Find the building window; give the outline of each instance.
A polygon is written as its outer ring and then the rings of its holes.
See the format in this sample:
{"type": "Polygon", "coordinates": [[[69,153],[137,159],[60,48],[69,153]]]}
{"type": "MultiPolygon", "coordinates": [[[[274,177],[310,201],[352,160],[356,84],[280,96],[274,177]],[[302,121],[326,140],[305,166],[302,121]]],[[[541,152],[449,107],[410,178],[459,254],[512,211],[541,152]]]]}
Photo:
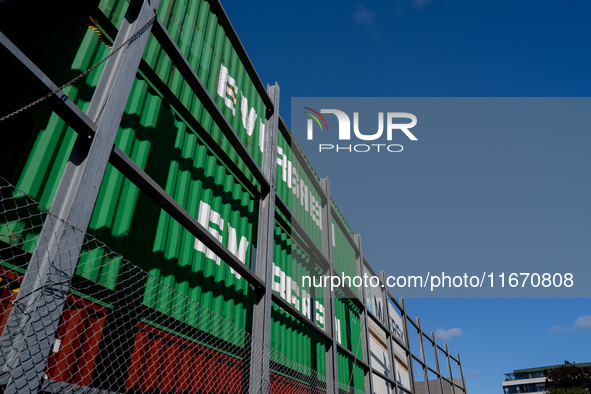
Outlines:
{"type": "Polygon", "coordinates": [[[538,383],[537,386],[537,391],[539,392],[546,391],[546,388],[545,383],[538,383]]]}

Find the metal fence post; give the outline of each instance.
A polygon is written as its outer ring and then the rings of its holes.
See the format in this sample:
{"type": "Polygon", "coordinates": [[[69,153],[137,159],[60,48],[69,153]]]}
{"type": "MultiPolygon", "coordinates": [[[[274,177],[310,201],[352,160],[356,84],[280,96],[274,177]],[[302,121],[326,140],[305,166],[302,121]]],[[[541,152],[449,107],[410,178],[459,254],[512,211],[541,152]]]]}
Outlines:
{"type": "Polygon", "coordinates": [[[456,353],[457,358],[458,362],[459,369],[464,393],[467,394],[467,389],[464,376],[463,373],[462,362],[461,364],[460,354],[458,353],[456,353]]]}
{"type": "MultiPolygon", "coordinates": [[[[338,375],[337,364],[338,358],[337,343],[336,320],[334,292],[330,287],[324,287],[325,313],[325,329],[332,338],[332,341],[327,349],[326,359],[327,383],[330,381],[334,382],[333,393],[338,394],[338,375]]],[[[323,212],[322,223],[324,227],[323,236],[323,252],[329,262],[329,266],[325,275],[333,275],[334,267],[331,241],[333,236],[331,222],[332,214],[330,192],[330,182],[328,177],[321,180],[321,185],[326,198],[325,205],[322,210],[323,212]]]]}
{"type": "MultiPolygon", "coordinates": [[[[367,296],[365,286],[362,284],[362,301],[364,308],[362,311],[361,321],[362,331],[362,337],[364,342],[362,347],[364,360],[368,363],[368,370],[365,376],[365,391],[373,394],[373,376],[371,364],[369,345],[369,334],[367,302],[367,296]]],[[[365,272],[364,268],[361,239],[360,234],[355,234],[354,237],[355,242],[360,252],[360,254],[357,260],[357,270],[362,278],[365,272]]]]}
{"type": "Polygon", "coordinates": [[[97,125],[97,135],[92,139],[79,135],[74,146],[57,190],[52,207],[44,225],[13,309],[0,340],[2,349],[0,356],[4,374],[10,374],[6,393],[36,393],[41,385],[49,351],[62,313],[62,309],[77,262],[87,228],[126,104],[150,31],[160,0],[133,2],[130,6],[114,43],[114,49],[130,40],[129,44],[108,60],[89,106],[88,115],[97,125]],[[141,28],[142,34],[135,35],[141,28]]]}
{"type": "Polygon", "coordinates": [[[427,367],[427,363],[425,354],[425,350],[423,338],[423,333],[420,320],[420,317],[417,317],[416,320],[418,327],[417,333],[419,337],[420,355],[424,363],[423,368],[424,379],[427,389],[427,393],[431,394],[431,389],[429,379],[429,372],[427,367]]]}
{"type": "Polygon", "coordinates": [[[452,370],[450,357],[449,353],[449,349],[447,343],[445,345],[446,356],[449,373],[450,378],[451,382],[452,392],[451,394],[456,394],[455,388],[455,384],[453,376],[453,372],[452,370]]]}
{"type": "Polygon", "coordinates": [[[277,140],[279,111],[278,113],[280,93],[279,85],[275,84],[267,89],[274,106],[273,114],[266,119],[263,166],[263,173],[271,182],[269,187],[262,186],[259,209],[259,223],[257,261],[256,262],[255,273],[265,281],[265,289],[256,294],[253,310],[253,341],[251,350],[250,369],[250,393],[264,394],[268,393],[270,376],[269,360],[270,356],[270,340],[272,299],[273,267],[273,256],[275,200],[275,184],[277,161],[277,140]]]}
{"type": "MultiPolygon", "coordinates": [[[[390,303],[388,296],[388,292],[386,284],[386,278],[385,271],[380,271],[380,277],[383,285],[382,292],[382,297],[384,305],[384,312],[386,320],[386,327],[388,328],[389,332],[386,333],[388,339],[387,342],[387,349],[389,358],[390,366],[390,370],[391,378],[396,382],[396,377],[395,360],[393,343],[392,338],[392,331],[390,315],[389,311],[390,307],[390,303]]],[[[396,383],[392,385],[395,394],[397,392],[396,383]]]]}
{"type": "Polygon", "coordinates": [[[407,356],[408,368],[410,385],[412,386],[412,392],[416,394],[416,389],[414,375],[414,365],[412,355],[412,350],[410,344],[408,330],[408,316],[406,311],[404,298],[400,298],[400,303],[402,308],[403,318],[402,316],[403,323],[403,327],[405,339],[406,347],[408,349],[407,356]]]}
{"type": "Polygon", "coordinates": [[[444,393],[443,380],[440,367],[438,353],[438,349],[434,332],[431,332],[433,343],[434,341],[434,354],[435,358],[436,368],[438,374],[438,378],[440,386],[441,393],[444,393]]]}

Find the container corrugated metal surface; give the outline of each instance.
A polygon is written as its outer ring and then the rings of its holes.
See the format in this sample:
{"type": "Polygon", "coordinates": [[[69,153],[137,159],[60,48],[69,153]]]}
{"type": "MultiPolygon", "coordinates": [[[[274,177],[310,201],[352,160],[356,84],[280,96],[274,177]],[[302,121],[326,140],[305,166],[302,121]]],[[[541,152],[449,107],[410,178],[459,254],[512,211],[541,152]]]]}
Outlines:
{"type": "Polygon", "coordinates": [[[278,150],[276,184],[277,192],[280,197],[288,206],[295,217],[320,250],[323,250],[322,234],[323,234],[321,214],[321,207],[322,201],[320,195],[320,191],[316,190],[303,166],[309,169],[308,163],[301,163],[293,153],[292,148],[283,134],[279,131],[278,136],[278,150]]]}
{"type": "MultiPolygon", "coordinates": [[[[159,17],[223,113],[234,130],[241,139],[260,167],[262,163],[263,147],[267,109],[253,82],[215,14],[211,12],[209,2],[202,0],[192,2],[165,0],[160,2],[159,17]]],[[[149,40],[143,57],[148,63],[199,122],[230,157],[234,161],[241,162],[234,149],[212,120],[209,115],[153,36],[149,40]]],[[[243,164],[239,164],[244,173],[250,173],[243,164]]]]}
{"type": "Polygon", "coordinates": [[[101,0],[98,5],[98,7],[111,22],[116,26],[120,26],[121,22],[122,22],[130,2],[127,0],[101,0]]]}
{"type": "MultiPolygon", "coordinates": [[[[293,241],[289,230],[283,225],[276,221],[274,241],[273,264],[274,275],[273,288],[280,296],[289,302],[300,312],[310,319],[322,316],[322,312],[317,306],[313,305],[314,298],[319,299],[318,302],[322,305],[322,289],[314,287],[313,277],[317,277],[323,273],[321,269],[299,245],[293,241]]],[[[278,210],[276,214],[282,223],[286,223],[284,218],[278,210]]],[[[317,320],[317,324],[324,329],[324,319],[317,320]]]]}
{"type": "Polygon", "coordinates": [[[387,382],[380,377],[374,374],[372,377],[373,389],[375,394],[391,394],[396,392],[394,388],[387,382]]]}
{"type": "Polygon", "coordinates": [[[67,299],[67,303],[58,329],[57,336],[52,348],[52,353],[49,359],[47,370],[47,376],[51,379],[57,381],[71,383],[82,386],[87,386],[91,383],[103,330],[108,309],[84,300],[70,294],[67,299]]]}
{"type": "Polygon", "coordinates": [[[326,348],[323,340],[296,319],[274,304],[272,311],[271,334],[271,348],[282,354],[286,358],[272,360],[285,367],[292,368],[292,361],[310,368],[321,374],[326,374],[326,348]]]}
{"type": "Polygon", "coordinates": [[[365,388],[364,373],[363,368],[356,364],[353,359],[346,355],[338,351],[337,357],[338,377],[339,383],[349,386],[353,387],[364,392],[365,388]]]}
{"type": "Polygon", "coordinates": [[[386,327],[389,327],[391,335],[395,338],[401,343],[406,346],[406,343],[404,335],[404,330],[403,323],[402,319],[400,315],[397,311],[391,300],[388,300],[388,311],[390,319],[389,326],[386,327]]]}
{"type": "MultiPolygon", "coordinates": [[[[4,34],[23,50],[47,76],[60,85],[75,77],[108,55],[109,49],[102,43],[99,36],[85,24],[90,22],[88,11],[79,6],[56,7],[41,1],[22,1],[0,3],[0,25],[4,34]],[[2,20],[2,15],[11,18],[10,22],[2,20]],[[11,30],[8,26],[15,26],[18,30],[11,30]]],[[[50,206],[66,162],[77,135],[58,116],[43,105],[38,105],[2,123],[5,130],[19,130],[19,133],[7,133],[0,165],[0,173],[43,205],[50,206]],[[18,138],[18,144],[11,144],[11,135],[18,138]]],[[[0,112],[4,115],[40,98],[21,85],[19,80],[12,77],[12,70],[5,69],[0,74],[3,95],[0,99],[0,112]]],[[[80,108],[85,111],[104,65],[101,65],[73,85],[67,87],[62,91],[80,108]]]]}
{"type": "MultiPolygon", "coordinates": [[[[194,324],[194,316],[186,315],[187,306],[195,301],[209,308],[242,328],[248,328],[252,304],[247,281],[240,277],[192,235],[109,165],[102,184],[88,230],[125,257],[151,273],[156,279],[148,279],[143,287],[145,304],[183,321],[194,324]],[[189,299],[171,304],[170,299],[174,290],[186,295],[189,299]],[[144,242],[131,242],[140,239],[144,242]]],[[[182,121],[178,120],[161,98],[150,93],[145,82],[136,79],[116,141],[117,145],[142,168],[181,205],[249,267],[256,244],[257,200],[239,183],[238,183],[219,160],[182,121]]],[[[81,275],[111,288],[124,278],[119,271],[120,260],[105,261],[97,258],[100,250],[80,259],[78,271],[81,275]],[[101,265],[101,270],[93,269],[101,265]]]]}
{"type": "Polygon", "coordinates": [[[335,316],[337,320],[336,325],[337,331],[337,341],[359,358],[363,360],[363,349],[360,319],[360,310],[354,303],[352,300],[345,298],[335,298],[335,316]]]}
{"type": "MultiPolygon", "coordinates": [[[[67,294],[66,301],[49,356],[46,373],[47,378],[55,381],[75,384],[81,386],[89,386],[97,374],[98,357],[107,316],[111,311],[107,308],[79,297],[74,294],[67,294]]],[[[12,302],[16,299],[23,277],[22,273],[0,266],[0,291],[2,298],[2,303],[0,309],[0,334],[3,330],[12,308],[12,302]]],[[[3,266],[8,263],[2,261],[3,266]]]]}
{"type": "Polygon", "coordinates": [[[322,383],[318,383],[318,387],[313,387],[313,385],[309,385],[298,381],[273,372],[270,374],[269,389],[269,393],[274,394],[294,393],[295,394],[310,394],[314,393],[321,394],[326,394],[326,391],[323,390],[324,386],[322,383]]]}
{"type": "Polygon", "coordinates": [[[345,227],[348,231],[350,236],[352,237],[355,235],[347,222],[344,217],[340,210],[336,204],[336,202],[331,197],[331,203],[332,209],[337,215],[341,220],[345,227]]]}
{"type": "Polygon", "coordinates": [[[396,373],[396,382],[400,384],[404,387],[410,390],[411,389],[410,378],[409,366],[397,358],[396,357],[395,363],[396,373]]]}
{"type": "Polygon", "coordinates": [[[354,249],[338,224],[334,217],[331,217],[332,235],[332,241],[331,239],[334,268],[342,275],[351,278],[350,287],[357,296],[359,296],[359,288],[353,285],[353,277],[357,275],[356,254],[354,249]]]}
{"type": "Polygon", "coordinates": [[[369,326],[369,332],[370,336],[369,341],[369,347],[371,356],[370,363],[373,368],[386,376],[389,376],[391,365],[387,349],[387,340],[386,333],[380,329],[376,323],[371,319],[368,320],[369,326]]]}
{"type": "MultiPolygon", "coordinates": [[[[393,354],[395,359],[396,377],[395,376],[396,381],[405,387],[410,389],[410,376],[406,351],[393,340],[393,354]]],[[[389,326],[392,337],[396,339],[405,346],[407,346],[404,333],[404,327],[402,318],[391,301],[388,301],[389,315],[390,319],[389,326]]]]}
{"type": "MultiPolygon", "coordinates": [[[[315,288],[303,280],[303,276],[316,276],[321,274],[320,269],[303,250],[291,238],[289,230],[285,228],[287,224],[281,213],[277,212],[278,220],[275,226],[273,257],[273,291],[289,302],[306,317],[314,320],[319,327],[324,328],[324,303],[322,297],[317,297],[315,288]]],[[[323,341],[313,332],[276,305],[273,304],[271,330],[271,347],[278,351],[290,360],[314,369],[323,374],[325,370],[325,347],[323,341]]]]}
{"type": "MultiPolygon", "coordinates": [[[[369,279],[367,282],[368,286],[365,286],[366,298],[366,306],[369,312],[373,314],[381,323],[385,325],[387,324],[386,319],[385,305],[384,304],[382,294],[382,288],[374,279],[373,284],[377,284],[377,287],[372,286],[372,283],[369,279]]],[[[370,270],[363,264],[363,274],[369,277],[373,276],[370,270]]]]}
{"type": "Polygon", "coordinates": [[[0,266],[0,295],[1,299],[0,306],[0,334],[3,332],[6,323],[13,306],[12,302],[16,299],[23,277],[23,275],[17,271],[0,266]]]}
{"type": "MultiPolygon", "coordinates": [[[[4,181],[0,179],[0,194],[2,214],[0,216],[0,250],[4,249],[8,250],[15,248],[12,252],[6,252],[0,253],[0,263],[9,269],[13,269],[17,273],[24,273],[27,263],[25,256],[26,252],[30,252],[34,250],[37,240],[39,229],[43,224],[46,214],[46,209],[36,204],[32,206],[33,201],[19,192],[13,192],[4,181]]],[[[14,278],[8,278],[9,281],[14,278]]]]}
{"type": "Polygon", "coordinates": [[[143,323],[139,323],[137,328],[139,332],[135,335],[124,385],[126,391],[139,392],[167,393],[171,392],[182,393],[187,392],[193,394],[202,393],[223,394],[234,394],[241,393],[243,389],[242,374],[243,361],[237,358],[186,340],[143,323]]]}

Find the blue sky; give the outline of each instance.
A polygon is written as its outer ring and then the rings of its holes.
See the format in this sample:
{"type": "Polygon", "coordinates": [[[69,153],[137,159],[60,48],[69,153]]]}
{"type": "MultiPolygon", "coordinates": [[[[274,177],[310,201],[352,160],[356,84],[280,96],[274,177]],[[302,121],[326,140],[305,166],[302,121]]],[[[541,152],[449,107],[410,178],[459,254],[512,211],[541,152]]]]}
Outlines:
{"type": "MultiPolygon", "coordinates": [[[[281,113],[289,125],[291,97],[587,97],[591,91],[591,41],[591,2],[414,0],[356,2],[222,2],[238,34],[264,83],[278,82],[281,88],[281,113]]],[[[426,260],[439,260],[448,267],[455,261],[489,255],[488,264],[493,265],[496,258],[519,257],[514,263],[547,259],[559,267],[565,259],[588,265],[591,252],[587,242],[591,235],[591,180],[590,137],[585,131],[568,129],[541,135],[525,134],[511,150],[502,149],[513,141],[505,135],[496,139],[475,133],[473,138],[455,141],[458,154],[447,157],[440,155],[430,159],[421,156],[421,144],[374,172],[411,173],[415,175],[384,179],[379,188],[359,187],[359,183],[374,176],[360,161],[358,170],[345,170],[334,158],[306,151],[319,175],[331,178],[331,192],[355,232],[361,233],[366,257],[377,270],[393,271],[399,262],[419,266],[426,260]],[[496,167],[494,157],[518,164],[522,178],[508,176],[507,167],[496,167]],[[472,167],[496,181],[494,190],[483,180],[468,183],[472,167]],[[368,201],[368,197],[389,190],[396,196],[388,206],[384,198],[368,201]],[[454,195],[471,196],[456,204],[442,198],[454,195]],[[436,188],[427,183],[433,174],[442,174],[436,188]],[[486,160],[472,152],[478,146],[486,160]],[[445,176],[450,171],[460,175],[454,178],[445,176]],[[499,151],[493,155],[485,147],[499,151]]],[[[522,368],[559,364],[565,361],[591,362],[591,302],[587,299],[460,299],[406,299],[407,309],[412,316],[419,316],[426,331],[439,331],[441,340],[449,343],[451,352],[460,352],[470,393],[501,393],[503,373],[522,368]]]]}

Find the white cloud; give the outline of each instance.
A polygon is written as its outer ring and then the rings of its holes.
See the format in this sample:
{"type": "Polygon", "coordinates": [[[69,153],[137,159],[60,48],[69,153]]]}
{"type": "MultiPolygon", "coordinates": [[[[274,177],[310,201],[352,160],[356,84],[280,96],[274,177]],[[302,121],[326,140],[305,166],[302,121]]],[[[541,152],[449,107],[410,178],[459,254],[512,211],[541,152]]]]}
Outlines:
{"type": "Polygon", "coordinates": [[[426,7],[434,0],[411,0],[411,4],[412,3],[414,7],[418,8],[422,8],[421,9],[426,7]]]}
{"type": "Polygon", "coordinates": [[[436,330],[435,334],[436,338],[445,341],[449,340],[454,337],[460,337],[464,335],[464,331],[459,328],[453,328],[446,330],[445,330],[441,327],[436,330]]]}
{"type": "Polygon", "coordinates": [[[464,377],[469,378],[476,377],[480,375],[480,372],[479,371],[475,371],[473,372],[468,374],[464,377]]]}
{"type": "Polygon", "coordinates": [[[548,329],[548,332],[558,332],[562,333],[564,332],[568,332],[569,330],[565,328],[561,325],[555,325],[557,326],[553,326],[548,329]]]}
{"type": "Polygon", "coordinates": [[[573,324],[566,328],[562,325],[558,325],[550,327],[547,331],[550,332],[565,333],[577,331],[582,330],[591,330],[591,315],[586,315],[576,319],[573,324]]]}
{"type": "Polygon", "coordinates": [[[580,317],[575,320],[574,325],[577,328],[581,330],[591,330],[591,315],[587,315],[580,317]]]}
{"type": "Polygon", "coordinates": [[[353,21],[362,26],[364,26],[367,28],[373,27],[374,23],[374,12],[367,9],[361,4],[359,4],[357,9],[352,15],[353,21]]]}

